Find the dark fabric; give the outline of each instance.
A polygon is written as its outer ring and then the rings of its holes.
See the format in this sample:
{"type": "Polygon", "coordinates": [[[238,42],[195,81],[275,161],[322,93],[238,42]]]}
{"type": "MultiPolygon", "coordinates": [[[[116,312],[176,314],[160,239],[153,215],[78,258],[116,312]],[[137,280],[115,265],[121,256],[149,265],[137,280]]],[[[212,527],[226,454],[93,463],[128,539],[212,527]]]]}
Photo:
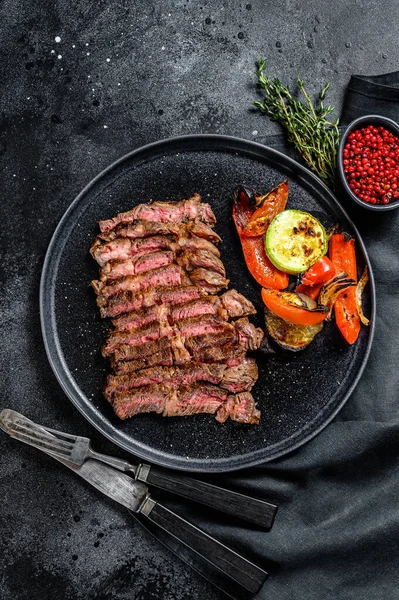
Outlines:
{"type": "MultiPolygon", "coordinates": [[[[399,340],[399,211],[377,214],[349,205],[341,198],[366,243],[375,275],[377,294],[377,320],[373,347],[366,369],[355,391],[344,408],[333,422],[311,442],[283,459],[235,474],[219,476],[209,480],[277,503],[280,507],[273,530],[268,533],[231,523],[228,519],[217,525],[204,509],[201,519],[192,511],[191,518],[221,539],[240,550],[271,571],[271,576],[256,598],[268,600],[318,600],[324,598],[339,600],[397,600],[399,596],[399,340]]],[[[378,77],[352,77],[343,110],[344,119],[350,120],[365,114],[377,113],[399,120],[399,91],[395,87],[399,81],[399,73],[378,77]]],[[[281,147],[282,139],[276,138],[277,147],[281,147]]],[[[267,409],[262,416],[267,419],[267,409]]],[[[183,512],[187,507],[179,506],[183,512]]]]}

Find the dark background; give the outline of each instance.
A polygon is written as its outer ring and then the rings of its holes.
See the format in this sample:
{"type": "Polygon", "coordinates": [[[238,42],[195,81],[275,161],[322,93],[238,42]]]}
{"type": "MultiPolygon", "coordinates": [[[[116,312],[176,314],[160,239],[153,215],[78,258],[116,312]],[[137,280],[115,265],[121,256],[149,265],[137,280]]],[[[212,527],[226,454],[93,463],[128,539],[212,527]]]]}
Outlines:
{"type": "MultiPolygon", "coordinates": [[[[279,127],[250,108],[255,95],[254,60],[260,56],[267,58],[269,72],[291,85],[299,74],[313,93],[328,80],[332,83],[327,98],[339,115],[346,86],[352,73],[379,74],[397,69],[399,58],[396,26],[399,16],[399,5],[388,0],[325,3],[321,0],[273,2],[116,1],[36,2],[4,0],[0,3],[1,91],[0,95],[1,217],[0,357],[1,407],[11,407],[44,424],[91,437],[97,450],[123,455],[85,422],[61,391],[48,365],[41,337],[38,304],[39,278],[46,249],[58,221],[79,191],[102,169],[125,153],[148,142],[180,134],[215,132],[265,142],[279,127]]],[[[398,494],[389,483],[389,462],[383,456],[398,456],[398,445],[387,443],[385,453],[377,455],[366,443],[379,432],[379,443],[389,442],[390,420],[396,419],[397,374],[390,371],[398,357],[384,341],[399,314],[399,310],[383,319],[389,305],[379,304],[378,343],[374,345],[369,367],[379,381],[374,390],[363,379],[341,415],[319,437],[285,461],[230,477],[231,486],[248,484],[248,492],[279,500],[282,507],[272,534],[261,534],[224,522],[216,533],[263,564],[269,559],[282,565],[265,586],[259,597],[276,600],[334,598],[397,599],[391,584],[398,580],[395,505],[386,510],[388,524],[381,536],[374,533],[375,519],[380,518],[378,490],[384,487],[393,502],[398,494]],[[356,495],[366,483],[358,475],[366,469],[370,474],[368,503],[356,502],[356,495]],[[367,419],[358,426],[362,398],[367,397],[367,419]],[[330,486],[330,496],[324,501],[320,480],[330,486]],[[352,459],[348,464],[345,449],[352,448],[352,459]],[[340,444],[333,433],[340,430],[340,444]],[[385,356],[385,365],[376,359],[385,356]]],[[[50,459],[2,435],[0,439],[0,599],[46,599],[58,596],[66,600],[117,599],[148,600],[218,599],[224,597],[139,527],[124,509],[100,495],[50,459]]],[[[376,294],[397,273],[386,267],[378,248],[386,235],[395,234],[396,215],[379,220],[368,216],[359,222],[375,268],[381,275],[376,294]]],[[[214,523],[202,512],[202,523],[216,534],[214,523]]]]}

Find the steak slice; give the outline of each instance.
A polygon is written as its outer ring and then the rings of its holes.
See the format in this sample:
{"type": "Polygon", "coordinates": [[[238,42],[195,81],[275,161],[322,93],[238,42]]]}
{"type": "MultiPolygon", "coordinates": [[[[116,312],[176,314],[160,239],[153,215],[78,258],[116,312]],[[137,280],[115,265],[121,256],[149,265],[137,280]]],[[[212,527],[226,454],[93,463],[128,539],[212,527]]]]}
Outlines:
{"type": "Polygon", "coordinates": [[[176,252],[180,247],[175,241],[163,236],[156,236],[148,238],[142,238],[134,240],[117,238],[117,239],[104,243],[98,239],[94,242],[90,249],[90,253],[99,265],[103,267],[110,261],[119,261],[131,259],[153,252],[163,250],[170,250],[176,252]]]}
{"type": "Polygon", "coordinates": [[[253,324],[249,322],[247,318],[242,318],[235,321],[235,325],[236,331],[238,335],[238,342],[243,345],[246,349],[251,350],[257,350],[260,346],[262,342],[264,337],[264,333],[262,329],[256,328],[253,324]]]}
{"type": "Polygon", "coordinates": [[[170,310],[170,319],[173,324],[181,320],[202,315],[217,315],[223,320],[227,321],[228,317],[227,311],[223,309],[219,297],[215,296],[209,296],[197,299],[176,306],[172,306],[170,310]]]}
{"type": "Polygon", "coordinates": [[[234,393],[242,392],[251,390],[258,378],[258,368],[255,359],[251,358],[245,358],[242,363],[228,368],[224,371],[223,378],[220,384],[222,388],[224,388],[234,393]]]}
{"type": "Polygon", "coordinates": [[[148,368],[136,373],[132,373],[125,375],[108,375],[107,382],[104,391],[105,397],[110,401],[115,393],[123,393],[133,388],[149,385],[163,383],[172,387],[178,387],[184,385],[189,385],[199,381],[205,381],[215,384],[219,384],[222,380],[223,374],[227,367],[226,365],[214,364],[201,364],[192,363],[178,367],[159,366],[148,368]]]}
{"type": "Polygon", "coordinates": [[[100,270],[100,280],[108,282],[122,277],[135,275],[144,272],[174,263],[175,257],[175,253],[171,251],[162,251],[160,252],[154,252],[130,259],[119,261],[108,261],[100,270]]]}
{"type": "Polygon", "coordinates": [[[204,347],[195,354],[195,359],[201,362],[216,363],[224,363],[229,366],[234,366],[240,364],[244,359],[246,352],[241,346],[233,343],[227,343],[221,346],[215,346],[213,345],[204,347]]]}
{"type": "Polygon", "coordinates": [[[105,241],[109,241],[118,238],[126,238],[133,239],[159,235],[176,238],[193,235],[203,238],[215,244],[219,243],[221,240],[220,236],[208,225],[200,221],[190,221],[186,223],[165,223],[141,220],[135,220],[130,223],[118,225],[112,230],[107,233],[100,233],[98,238],[105,241]]]}
{"type": "Polygon", "coordinates": [[[211,242],[204,238],[194,235],[180,237],[177,241],[180,248],[186,250],[204,250],[209,252],[213,254],[218,257],[220,257],[220,253],[216,246],[211,242]]]}
{"type": "Polygon", "coordinates": [[[220,291],[224,288],[228,286],[229,280],[226,279],[221,275],[213,271],[208,270],[204,268],[197,268],[190,273],[190,279],[202,292],[215,294],[220,291]]]}
{"type": "MultiPolygon", "coordinates": [[[[173,364],[174,354],[172,350],[172,346],[168,338],[161,338],[168,341],[168,347],[160,350],[156,348],[150,356],[146,357],[124,360],[116,360],[113,356],[111,359],[111,365],[114,370],[116,375],[121,375],[129,373],[153,366],[170,366],[173,364]]],[[[241,364],[244,360],[246,351],[240,346],[236,344],[228,344],[218,347],[212,346],[202,348],[195,356],[191,356],[186,362],[211,363],[222,363],[228,366],[235,366],[241,364]]]]}
{"type": "Polygon", "coordinates": [[[224,321],[218,316],[210,315],[205,316],[202,315],[182,320],[171,326],[167,318],[149,324],[139,329],[134,329],[127,331],[111,331],[105,344],[102,349],[102,353],[104,357],[113,353],[119,346],[127,344],[133,346],[145,344],[150,341],[153,341],[162,337],[173,337],[180,336],[184,345],[185,338],[202,335],[209,333],[220,333],[231,330],[232,326],[224,321]]]}
{"type": "Polygon", "coordinates": [[[111,359],[111,365],[114,369],[118,367],[120,361],[130,361],[145,358],[157,353],[171,352],[171,344],[168,338],[164,337],[153,341],[141,346],[133,346],[126,344],[119,346],[111,359]]]}
{"type": "Polygon", "coordinates": [[[153,306],[121,315],[113,319],[113,324],[116,330],[121,331],[127,331],[141,327],[145,324],[167,318],[171,324],[175,323],[180,320],[201,315],[219,315],[222,319],[227,321],[228,317],[227,311],[223,309],[219,298],[215,296],[206,296],[208,297],[194,299],[180,304],[169,306],[163,306],[163,311],[160,312],[160,306],[153,306]]]}
{"type": "Polygon", "coordinates": [[[107,232],[113,229],[121,223],[129,223],[139,219],[149,221],[165,223],[179,223],[191,220],[199,220],[211,224],[215,223],[216,219],[209,204],[201,204],[201,198],[198,194],[194,194],[191,198],[178,202],[154,202],[146,204],[139,204],[132,209],[124,213],[120,213],[114,218],[107,220],[103,220],[99,222],[101,232],[107,232]]]}
{"type": "Polygon", "coordinates": [[[165,366],[169,367],[173,365],[174,357],[170,346],[169,348],[155,352],[149,356],[130,360],[117,362],[113,360],[111,362],[116,375],[123,375],[155,366],[165,366]]]}
{"type": "Polygon", "coordinates": [[[260,412],[256,407],[254,399],[250,392],[243,392],[235,395],[229,395],[226,402],[219,408],[216,416],[216,420],[223,424],[229,417],[234,421],[241,423],[252,424],[258,424],[260,419],[260,412]]]}
{"type": "Polygon", "coordinates": [[[169,396],[175,396],[177,391],[171,388],[167,390],[166,386],[158,385],[152,385],[134,389],[125,394],[117,394],[113,399],[113,408],[118,417],[122,419],[126,419],[140,413],[146,413],[150,412],[163,413],[166,403],[169,399],[169,396]]]}
{"type": "Polygon", "coordinates": [[[184,281],[184,273],[179,265],[170,265],[142,273],[138,275],[122,277],[113,282],[108,285],[104,282],[97,280],[92,281],[91,284],[96,293],[106,299],[118,293],[128,291],[133,292],[137,292],[154,287],[183,285],[184,281]]]}
{"type": "Polygon", "coordinates": [[[227,399],[227,392],[216,386],[198,383],[190,386],[184,386],[179,389],[177,393],[173,394],[168,393],[163,412],[163,416],[189,416],[194,414],[203,413],[215,414],[220,407],[227,399]]]}
{"type": "Polygon", "coordinates": [[[211,252],[202,248],[201,250],[186,250],[177,258],[177,262],[189,273],[199,267],[213,271],[224,278],[226,274],[224,266],[221,260],[211,252]]]}
{"type": "Polygon", "coordinates": [[[146,344],[149,342],[165,337],[171,337],[175,334],[172,328],[167,321],[152,323],[140,329],[124,332],[111,332],[108,337],[107,341],[102,348],[102,355],[105,357],[115,352],[118,347],[122,345],[137,346],[146,344]]]}
{"type": "Polygon", "coordinates": [[[226,310],[231,318],[247,316],[256,314],[256,310],[252,303],[248,300],[241,294],[234,289],[231,289],[224,293],[220,298],[223,305],[226,310]]]}
{"type": "Polygon", "coordinates": [[[125,292],[121,292],[107,299],[100,296],[97,299],[97,303],[100,308],[100,313],[102,318],[109,317],[115,317],[119,315],[154,305],[167,304],[175,304],[201,297],[200,290],[195,286],[191,285],[183,287],[178,286],[154,288],[146,291],[145,293],[136,293],[129,291],[125,292]]]}
{"type": "MultiPolygon", "coordinates": [[[[229,290],[220,296],[208,296],[191,300],[185,302],[173,304],[167,312],[168,318],[172,324],[185,318],[197,316],[201,314],[206,315],[212,314],[219,315],[222,319],[227,321],[229,317],[241,317],[257,313],[251,303],[235,290],[229,290]]],[[[161,317],[159,306],[150,306],[150,307],[122,314],[113,319],[113,326],[119,331],[126,331],[139,328],[146,324],[159,320],[161,317]]],[[[161,318],[166,318],[164,311],[161,318]]]]}

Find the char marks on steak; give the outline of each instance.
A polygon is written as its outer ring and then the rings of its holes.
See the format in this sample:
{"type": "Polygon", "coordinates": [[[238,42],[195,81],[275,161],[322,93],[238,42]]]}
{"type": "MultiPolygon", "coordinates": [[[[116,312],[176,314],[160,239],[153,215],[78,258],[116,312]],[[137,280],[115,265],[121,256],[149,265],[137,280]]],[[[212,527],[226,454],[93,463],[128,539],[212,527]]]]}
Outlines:
{"type": "Polygon", "coordinates": [[[154,202],[146,204],[139,204],[129,211],[122,213],[111,219],[100,221],[99,224],[101,232],[107,232],[113,229],[121,223],[128,223],[137,220],[153,221],[163,223],[179,223],[187,221],[198,220],[210,224],[214,224],[216,219],[209,204],[203,204],[199,195],[195,193],[191,198],[178,202],[154,202]]]}
{"type": "Polygon", "coordinates": [[[152,202],[140,205],[111,219],[99,222],[101,231],[89,251],[101,267],[99,279],[92,282],[102,317],[113,317],[113,326],[102,349],[103,355],[109,357],[113,373],[108,376],[103,393],[121,420],[147,411],[169,416],[187,416],[199,413],[212,413],[220,423],[229,419],[250,424],[258,423],[260,414],[250,392],[258,377],[255,359],[246,357],[246,351],[258,349],[264,334],[250,323],[247,317],[256,313],[253,304],[235,290],[229,290],[220,295],[215,295],[228,285],[225,269],[216,245],[221,239],[213,229],[215,217],[209,205],[201,203],[200,197],[196,195],[180,202],[152,202]]]}

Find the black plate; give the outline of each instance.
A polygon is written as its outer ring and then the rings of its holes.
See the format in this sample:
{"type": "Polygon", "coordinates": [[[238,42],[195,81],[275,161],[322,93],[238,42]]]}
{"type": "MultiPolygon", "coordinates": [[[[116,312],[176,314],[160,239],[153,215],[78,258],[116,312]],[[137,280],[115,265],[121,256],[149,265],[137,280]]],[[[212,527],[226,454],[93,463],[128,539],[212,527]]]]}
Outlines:
{"type": "Polygon", "coordinates": [[[137,456],[165,466],[190,471],[212,472],[233,470],[261,463],[286,454],[312,438],[326,426],[342,407],[352,392],[363,371],[371,345],[375,312],[374,281],[364,246],[356,229],[329,190],[309,171],[277,151],[252,142],[224,136],[198,135],[170,139],[146,146],[123,157],[100,174],[85,188],[68,209],[56,230],[47,253],[42,274],[40,303],[43,335],[50,363],[64,391],[86,418],[109,439],[137,456]],[[312,212],[327,225],[338,221],[356,236],[359,272],[367,262],[372,282],[366,289],[366,307],[372,318],[372,327],[362,329],[358,341],[351,347],[344,343],[334,323],[330,323],[305,351],[289,356],[275,355],[258,359],[260,378],[252,392],[263,414],[259,426],[246,426],[231,422],[221,425],[210,415],[198,415],[187,418],[165,418],[155,415],[140,415],[125,422],[119,420],[102,396],[102,387],[109,367],[99,353],[109,324],[100,319],[89,281],[97,277],[98,269],[88,250],[98,230],[97,222],[151,199],[164,200],[182,199],[197,191],[211,204],[217,218],[216,229],[222,238],[221,253],[231,285],[254,302],[259,312],[254,322],[263,327],[260,290],[246,268],[231,216],[231,191],[238,183],[245,183],[265,192],[284,178],[289,179],[289,207],[312,212]]]}

